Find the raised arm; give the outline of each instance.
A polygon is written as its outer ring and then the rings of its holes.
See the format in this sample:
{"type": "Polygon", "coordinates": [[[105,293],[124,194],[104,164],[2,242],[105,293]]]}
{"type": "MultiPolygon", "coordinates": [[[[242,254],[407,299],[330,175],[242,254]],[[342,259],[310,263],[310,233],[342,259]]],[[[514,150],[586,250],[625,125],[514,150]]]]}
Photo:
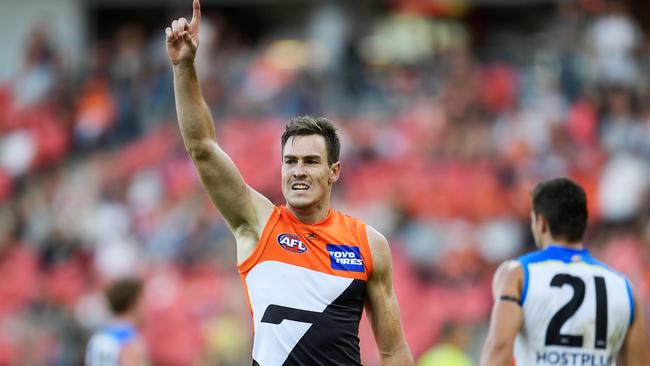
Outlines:
{"type": "Polygon", "coordinates": [[[619,354],[619,361],[622,366],[645,366],[650,365],[650,356],[648,336],[646,330],[645,320],[643,314],[643,309],[639,300],[638,302],[638,296],[634,296],[634,317],[633,322],[628,330],[623,344],[619,354]]]}
{"type": "Polygon", "coordinates": [[[516,301],[520,301],[521,291],[521,286],[523,278],[523,271],[520,264],[514,261],[506,261],[497,270],[494,276],[493,283],[493,294],[495,302],[492,311],[489,330],[481,356],[480,366],[508,366],[512,365],[513,346],[516,336],[522,325],[523,321],[523,312],[520,306],[516,301]]]}
{"type": "Polygon", "coordinates": [[[170,27],[166,28],[166,47],[173,69],[175,98],[178,120],[184,144],[198,170],[203,185],[210,198],[226,220],[238,241],[238,257],[241,262],[252,248],[241,248],[245,251],[239,251],[242,242],[254,245],[273,209],[272,203],[247,185],[232,160],[216,143],[213,119],[201,92],[194,61],[199,44],[199,28],[201,13],[199,0],[193,0],[193,15],[189,24],[184,17],[173,21],[170,27]]]}
{"type": "Polygon", "coordinates": [[[370,226],[367,226],[367,235],[373,258],[373,271],[367,285],[367,297],[366,308],[380,354],[381,366],[397,366],[414,365],[413,358],[403,332],[398,303],[392,285],[392,264],[390,252],[386,238],[370,226]]]}

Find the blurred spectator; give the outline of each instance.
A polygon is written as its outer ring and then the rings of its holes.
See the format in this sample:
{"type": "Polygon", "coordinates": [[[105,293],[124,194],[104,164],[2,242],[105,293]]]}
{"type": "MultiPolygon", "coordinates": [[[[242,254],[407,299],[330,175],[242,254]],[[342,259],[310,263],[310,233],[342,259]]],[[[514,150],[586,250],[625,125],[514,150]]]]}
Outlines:
{"type": "Polygon", "coordinates": [[[574,101],[579,95],[583,82],[582,78],[581,65],[582,67],[579,51],[575,46],[581,43],[582,34],[585,24],[585,16],[580,6],[579,2],[571,0],[559,0],[557,7],[557,13],[555,17],[549,21],[545,42],[548,48],[556,52],[559,63],[559,81],[560,87],[563,93],[570,101],[574,101]]]}
{"type": "Polygon", "coordinates": [[[14,87],[13,93],[15,98],[16,105],[19,107],[29,106],[38,103],[48,96],[55,86],[60,61],[55,49],[50,42],[48,32],[48,28],[44,23],[36,27],[29,38],[26,48],[26,52],[22,70],[18,76],[12,83],[14,87]]]}
{"type": "Polygon", "coordinates": [[[635,156],[624,154],[620,154],[611,158],[609,162],[605,167],[601,176],[599,197],[600,209],[604,219],[615,222],[629,221],[638,214],[643,202],[639,198],[644,196],[647,192],[650,185],[650,173],[647,162],[644,161],[635,156]]]}
{"type": "Polygon", "coordinates": [[[443,326],[441,340],[438,345],[433,347],[422,355],[417,361],[417,366],[471,366],[474,364],[465,352],[467,346],[471,337],[471,328],[466,325],[449,323],[443,326]]]}
{"type": "Polygon", "coordinates": [[[76,142],[79,147],[88,147],[96,145],[102,136],[104,136],[115,121],[116,108],[115,103],[109,89],[110,85],[107,79],[99,75],[95,75],[86,80],[80,91],[78,102],[75,129],[74,133],[76,142]]]}
{"type": "Polygon", "coordinates": [[[0,164],[4,170],[12,176],[16,177],[24,175],[32,165],[36,152],[36,145],[33,134],[28,131],[22,130],[18,130],[3,136],[0,145],[0,164]]]}
{"type": "Polygon", "coordinates": [[[112,132],[112,141],[119,142],[133,138],[139,134],[141,126],[136,118],[136,104],[141,101],[140,92],[142,74],[144,70],[143,61],[144,37],[143,30],[140,26],[132,24],[126,24],[119,27],[115,34],[114,49],[109,67],[114,97],[116,102],[116,116],[115,127],[112,132]]]}
{"type": "Polygon", "coordinates": [[[588,43],[593,52],[591,76],[599,82],[612,83],[620,83],[626,85],[634,85],[639,71],[635,55],[639,50],[641,40],[641,33],[638,26],[629,15],[624,0],[607,0],[605,14],[595,21],[587,33],[588,43]]]}

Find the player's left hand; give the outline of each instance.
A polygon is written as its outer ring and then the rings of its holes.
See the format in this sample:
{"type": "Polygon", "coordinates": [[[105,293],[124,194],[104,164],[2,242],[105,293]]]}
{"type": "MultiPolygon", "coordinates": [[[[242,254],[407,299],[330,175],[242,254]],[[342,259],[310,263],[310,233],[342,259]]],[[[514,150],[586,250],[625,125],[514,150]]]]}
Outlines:
{"type": "Polygon", "coordinates": [[[165,31],[166,35],[166,48],[171,62],[174,66],[186,63],[193,63],[199,44],[199,28],[201,16],[200,4],[199,0],[193,0],[193,13],[191,21],[188,23],[186,19],[182,17],[172,22],[171,27],[167,27],[165,31]]]}

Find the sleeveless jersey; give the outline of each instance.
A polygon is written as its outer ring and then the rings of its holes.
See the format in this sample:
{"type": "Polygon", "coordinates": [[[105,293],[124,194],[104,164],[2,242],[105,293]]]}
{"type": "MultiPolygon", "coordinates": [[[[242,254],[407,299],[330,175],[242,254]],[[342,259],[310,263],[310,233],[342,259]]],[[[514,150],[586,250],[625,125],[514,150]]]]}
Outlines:
{"type": "Polygon", "coordinates": [[[86,366],[119,366],[120,353],[125,345],[136,338],[137,332],[133,326],[125,324],[118,324],[108,326],[95,333],[89,341],[86,352],[85,363],[86,366]]]}
{"type": "Polygon", "coordinates": [[[356,219],[332,210],[322,222],[312,225],[302,223],[283,206],[275,208],[264,229],[256,248],[247,259],[238,266],[246,291],[253,320],[254,341],[252,355],[254,365],[268,366],[289,365],[360,365],[358,328],[364,305],[366,283],[372,271],[372,260],[366,233],[366,225],[356,219]]]}
{"type": "Polygon", "coordinates": [[[517,258],[524,270],[524,274],[521,301],[524,317],[523,325],[515,341],[515,359],[517,365],[592,366],[616,366],[616,359],[634,315],[634,304],[629,283],[626,278],[593,258],[588,251],[556,246],[552,246],[517,258]]]}

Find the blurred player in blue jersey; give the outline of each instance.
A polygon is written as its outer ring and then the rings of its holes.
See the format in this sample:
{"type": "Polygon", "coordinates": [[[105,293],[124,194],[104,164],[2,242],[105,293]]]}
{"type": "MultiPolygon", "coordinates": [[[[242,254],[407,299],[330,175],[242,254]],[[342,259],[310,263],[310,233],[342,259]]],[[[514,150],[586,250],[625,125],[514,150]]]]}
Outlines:
{"type": "Polygon", "coordinates": [[[532,195],[531,227],[538,250],[501,265],[494,276],[493,291],[495,299],[489,332],[481,358],[481,366],[511,366],[514,359],[516,365],[609,366],[619,365],[630,366],[650,365],[650,358],[642,308],[626,277],[593,258],[581,243],[588,219],[585,191],[578,185],[565,177],[539,182],[532,195]]]}
{"type": "Polygon", "coordinates": [[[106,289],[106,297],[114,317],[110,323],[102,328],[93,335],[88,344],[85,361],[86,366],[140,366],[149,364],[144,344],[137,329],[141,321],[141,308],[142,284],[139,280],[131,278],[124,278],[113,283],[106,289]]]}

